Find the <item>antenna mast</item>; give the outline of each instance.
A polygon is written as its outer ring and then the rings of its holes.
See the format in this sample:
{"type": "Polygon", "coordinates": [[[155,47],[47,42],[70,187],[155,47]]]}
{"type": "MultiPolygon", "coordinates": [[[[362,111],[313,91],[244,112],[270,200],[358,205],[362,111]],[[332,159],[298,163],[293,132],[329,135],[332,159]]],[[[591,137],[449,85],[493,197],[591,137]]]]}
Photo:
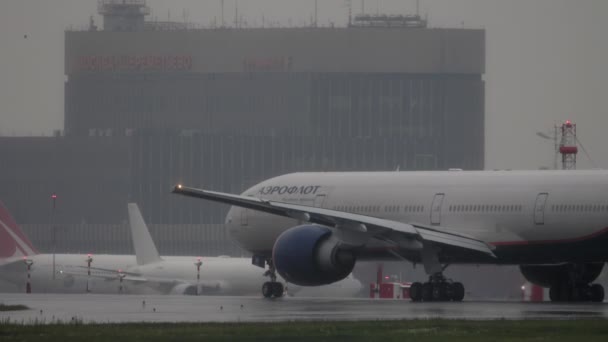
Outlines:
{"type": "Polygon", "coordinates": [[[314,17],[314,27],[317,27],[318,19],[318,0],[315,0],[314,17]]]}
{"type": "Polygon", "coordinates": [[[225,26],[224,19],[224,0],[220,0],[221,8],[221,27],[223,28],[225,26]]]}
{"type": "Polygon", "coordinates": [[[576,169],[576,156],[578,151],[577,144],[576,129],[576,125],[569,120],[568,120],[563,124],[561,126],[561,139],[559,147],[559,152],[562,156],[562,169],[569,170],[576,169]]]}

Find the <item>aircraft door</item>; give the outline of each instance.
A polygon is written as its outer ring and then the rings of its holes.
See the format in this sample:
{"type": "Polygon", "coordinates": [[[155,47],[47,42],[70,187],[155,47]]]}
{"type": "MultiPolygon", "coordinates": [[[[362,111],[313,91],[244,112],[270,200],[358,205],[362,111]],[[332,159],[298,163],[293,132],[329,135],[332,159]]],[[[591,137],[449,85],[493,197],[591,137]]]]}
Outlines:
{"type": "Polygon", "coordinates": [[[534,213],[534,220],[536,225],[544,225],[544,217],[546,202],[548,195],[548,193],[539,193],[537,196],[535,204],[534,213]]]}
{"type": "Polygon", "coordinates": [[[315,197],[313,206],[321,208],[326,197],[326,195],[324,194],[319,194],[315,197]]]}
{"type": "Polygon", "coordinates": [[[444,201],[445,194],[441,193],[439,193],[434,196],[433,201],[431,206],[430,219],[432,225],[440,225],[441,223],[441,210],[443,199],[444,201]]]}

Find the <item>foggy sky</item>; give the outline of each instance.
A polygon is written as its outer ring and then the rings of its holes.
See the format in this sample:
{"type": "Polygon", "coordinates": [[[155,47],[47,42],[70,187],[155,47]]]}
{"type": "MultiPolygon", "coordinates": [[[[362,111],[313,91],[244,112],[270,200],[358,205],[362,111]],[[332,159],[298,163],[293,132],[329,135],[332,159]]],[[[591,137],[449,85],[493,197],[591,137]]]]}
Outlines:
{"type": "MultiPolygon", "coordinates": [[[[540,166],[551,167],[553,162],[553,144],[536,136],[537,131],[549,132],[555,124],[571,118],[577,125],[579,138],[590,154],[594,164],[581,152],[578,157],[578,168],[608,167],[608,72],[608,22],[605,17],[608,12],[608,0],[421,0],[421,14],[427,14],[432,27],[486,28],[486,168],[536,169],[540,166]]],[[[64,97],[64,30],[69,27],[86,28],[91,14],[100,27],[102,22],[96,11],[97,0],[0,0],[0,135],[50,135],[54,129],[63,129],[64,97]]],[[[239,0],[238,10],[243,21],[250,25],[277,23],[286,26],[308,24],[313,17],[314,0],[239,0]]],[[[153,11],[152,18],[180,21],[185,17],[190,22],[206,25],[220,20],[220,0],[147,0],[153,11]]],[[[323,27],[333,22],[336,26],[345,26],[348,10],[344,0],[319,0],[318,23],[323,27]]],[[[415,0],[365,0],[365,12],[396,14],[415,12],[415,0]]],[[[234,22],[235,0],[225,0],[224,19],[229,26],[234,22]]],[[[352,0],[353,14],[361,11],[361,0],[352,0]]]]}

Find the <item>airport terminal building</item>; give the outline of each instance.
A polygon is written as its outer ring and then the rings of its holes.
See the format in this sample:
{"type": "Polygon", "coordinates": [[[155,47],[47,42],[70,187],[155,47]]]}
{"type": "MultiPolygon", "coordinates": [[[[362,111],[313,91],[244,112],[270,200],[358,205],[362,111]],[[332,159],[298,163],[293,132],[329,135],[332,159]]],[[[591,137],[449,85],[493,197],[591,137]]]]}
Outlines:
{"type": "MultiPolygon", "coordinates": [[[[173,254],[206,254],[191,241],[207,241],[214,254],[234,254],[236,250],[221,227],[228,207],[169,194],[176,182],[237,194],[266,178],[297,171],[401,170],[484,169],[484,114],[485,30],[475,29],[442,29],[410,24],[412,17],[362,16],[349,27],[251,28],[193,28],[187,25],[148,22],[139,17],[122,16],[114,1],[100,1],[100,11],[105,17],[104,29],[65,31],[65,129],[60,135],[44,138],[0,138],[0,158],[12,161],[0,170],[0,195],[19,222],[26,223],[34,243],[49,243],[48,225],[53,224],[72,228],[69,237],[87,244],[87,235],[102,229],[126,225],[126,202],[137,202],[156,239],[165,234],[159,248],[173,254]],[[51,210],[49,196],[53,192],[60,194],[60,209],[51,210]],[[39,170],[48,167],[49,172],[25,172],[32,167],[39,170]],[[175,240],[184,244],[164,245],[175,240]]],[[[131,1],[131,5],[145,8],[145,1],[131,1]]],[[[126,232],[116,239],[129,239],[126,232]]]]}

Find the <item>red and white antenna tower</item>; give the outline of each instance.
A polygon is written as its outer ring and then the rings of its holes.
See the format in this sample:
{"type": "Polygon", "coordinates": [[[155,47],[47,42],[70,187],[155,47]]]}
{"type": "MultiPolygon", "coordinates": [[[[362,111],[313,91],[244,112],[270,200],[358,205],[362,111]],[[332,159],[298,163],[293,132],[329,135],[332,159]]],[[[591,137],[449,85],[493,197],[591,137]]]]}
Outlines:
{"type": "Polygon", "coordinates": [[[577,144],[576,129],[576,124],[573,124],[570,120],[566,120],[561,126],[561,132],[560,130],[561,137],[559,147],[559,152],[562,157],[562,169],[567,170],[571,170],[576,169],[576,156],[578,152],[577,144]]]}

